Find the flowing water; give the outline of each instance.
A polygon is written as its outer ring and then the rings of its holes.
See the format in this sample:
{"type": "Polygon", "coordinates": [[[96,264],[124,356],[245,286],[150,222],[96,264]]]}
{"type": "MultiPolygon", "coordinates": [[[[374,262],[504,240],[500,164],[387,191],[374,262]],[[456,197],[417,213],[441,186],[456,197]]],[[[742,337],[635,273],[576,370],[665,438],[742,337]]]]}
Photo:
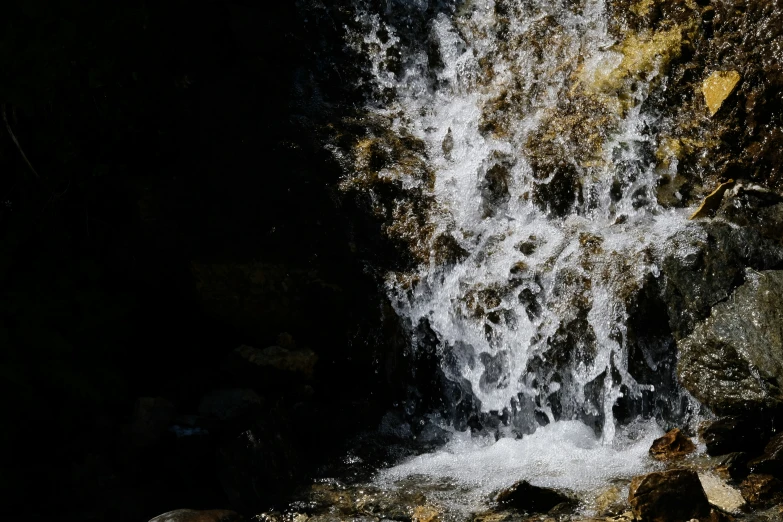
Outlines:
{"type": "MultiPolygon", "coordinates": [[[[492,440],[472,439],[457,432],[445,448],[380,473],[378,480],[387,484],[414,474],[453,479],[481,495],[526,476],[535,483],[586,492],[613,477],[626,477],[644,470],[650,441],[662,429],[652,420],[659,412],[643,405],[618,419],[618,404],[644,403],[644,397],[666,394],[679,421],[694,413],[676,385],[662,389],[649,379],[644,383],[629,369],[630,317],[645,285],[661,276],[660,262],[665,256],[690,254],[673,251],[669,240],[677,233],[699,233],[688,226],[687,209],[665,210],[656,201],[656,184],[663,172],[676,177],[676,162],[661,163],[655,131],[664,121],[647,99],[655,90],[666,89],[666,68],[682,35],[677,28],[652,34],[611,32],[605,0],[467,0],[455,3],[420,0],[392,0],[358,5],[358,29],[351,29],[349,43],[367,62],[374,94],[364,109],[367,120],[377,122],[351,151],[334,151],[347,166],[343,187],[369,193],[387,221],[387,234],[401,238],[418,263],[413,270],[388,273],[385,282],[397,313],[410,328],[413,347],[435,342],[444,375],[474,400],[475,408],[502,421],[492,440]],[[387,202],[378,187],[396,186],[396,196],[387,202]]],[[[661,350],[645,347],[636,355],[654,372],[673,372],[660,361],[661,350]]]]}

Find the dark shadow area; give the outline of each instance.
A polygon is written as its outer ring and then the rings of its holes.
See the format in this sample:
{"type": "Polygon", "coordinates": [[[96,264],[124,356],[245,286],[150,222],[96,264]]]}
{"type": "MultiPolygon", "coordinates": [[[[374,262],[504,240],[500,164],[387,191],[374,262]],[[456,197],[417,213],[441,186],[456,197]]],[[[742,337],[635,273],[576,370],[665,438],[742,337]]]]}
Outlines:
{"type": "Polygon", "coordinates": [[[358,101],[357,83],[339,76],[358,68],[343,48],[340,4],[325,8],[320,2],[180,1],[152,2],[18,1],[5,6],[0,28],[0,270],[0,375],[3,418],[0,484],[6,509],[32,520],[144,520],[173,508],[232,508],[249,514],[284,500],[298,482],[332,458],[349,435],[378,425],[385,406],[399,393],[405,337],[364,261],[364,249],[354,243],[352,210],[333,189],[340,172],[322,149],[311,141],[315,126],[358,101]],[[242,344],[256,352],[234,352],[242,344]]]}

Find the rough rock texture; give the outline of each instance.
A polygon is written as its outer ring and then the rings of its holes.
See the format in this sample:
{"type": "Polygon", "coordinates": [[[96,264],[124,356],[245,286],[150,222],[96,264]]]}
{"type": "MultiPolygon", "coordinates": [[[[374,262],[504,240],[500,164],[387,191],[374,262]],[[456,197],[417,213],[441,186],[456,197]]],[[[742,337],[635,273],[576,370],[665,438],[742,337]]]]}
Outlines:
{"type": "Polygon", "coordinates": [[[665,461],[679,459],[695,451],[696,447],[694,443],[677,428],[674,428],[661,437],[654,441],[649,451],[650,455],[657,460],[665,461]]]}
{"type": "Polygon", "coordinates": [[[711,423],[702,431],[701,436],[707,448],[708,454],[714,456],[737,452],[754,452],[758,450],[766,443],[770,436],[771,419],[761,416],[746,415],[742,416],[731,416],[721,418],[711,423]]]}
{"type": "Polygon", "coordinates": [[[717,212],[716,216],[741,226],[755,229],[764,237],[780,241],[783,237],[783,196],[777,192],[766,189],[757,184],[749,183],[740,183],[725,194],[721,205],[717,212]]]}
{"type": "Polygon", "coordinates": [[[515,509],[522,512],[529,513],[546,513],[559,506],[574,506],[576,501],[568,496],[551,489],[532,485],[526,481],[520,481],[497,494],[495,499],[498,503],[502,507],[515,509]]]}
{"type": "Polygon", "coordinates": [[[766,446],[762,455],[748,462],[747,466],[751,473],[772,475],[783,480],[783,433],[779,433],[770,440],[766,446]]]}
{"type": "Polygon", "coordinates": [[[736,290],[728,300],[713,307],[711,317],[696,327],[691,335],[677,343],[680,355],[678,374],[682,383],[697,399],[717,413],[738,413],[780,406],[783,395],[780,387],[783,382],[783,270],[748,274],[748,281],[736,290]]]}
{"type": "Polygon", "coordinates": [[[745,501],[740,491],[728,485],[721,479],[715,475],[710,473],[699,473],[699,479],[710,504],[725,512],[733,514],[739,514],[745,506],[745,501]]]}
{"type": "Polygon", "coordinates": [[[180,509],[161,514],[153,518],[148,522],[240,522],[244,520],[242,516],[235,512],[228,510],[202,510],[180,509]]]}
{"type": "Polygon", "coordinates": [[[710,506],[696,472],[683,469],[668,470],[634,478],[629,489],[629,502],[635,516],[649,522],[676,522],[709,516],[710,512],[710,506]]]}
{"type": "Polygon", "coordinates": [[[783,482],[776,478],[770,475],[760,474],[750,474],[739,486],[741,492],[744,499],[754,508],[761,508],[778,503],[783,502],[783,482]]]}
{"type": "Polygon", "coordinates": [[[750,454],[743,452],[733,452],[725,455],[719,463],[716,469],[720,474],[735,481],[740,481],[747,477],[750,471],[747,466],[748,463],[751,458],[750,454]]]}
{"type": "MultiPolygon", "coordinates": [[[[619,11],[617,18],[633,25],[652,26],[676,23],[689,11],[683,4],[690,5],[697,22],[680,60],[673,64],[667,90],[653,94],[650,103],[664,108],[668,115],[661,125],[662,136],[656,154],[661,161],[663,180],[668,162],[677,161],[677,174],[685,184],[680,187],[681,199],[671,201],[675,206],[692,205],[720,181],[732,178],[744,177],[774,189],[780,188],[783,157],[778,146],[782,130],[780,90],[783,85],[783,71],[779,57],[783,36],[783,3],[779,0],[731,0],[724,2],[639,2],[647,9],[619,11]],[[710,85],[715,72],[724,80],[710,85]],[[704,96],[705,79],[709,96],[704,96]]],[[[628,6],[630,0],[615,0],[611,5],[628,6]]]]}
{"type": "Polygon", "coordinates": [[[672,254],[662,261],[662,270],[665,275],[663,298],[668,308],[669,322],[673,336],[678,341],[689,334],[697,324],[709,316],[714,305],[729,298],[734,288],[744,280],[746,266],[758,270],[766,270],[776,267],[783,258],[783,250],[779,243],[766,240],[754,229],[733,227],[725,223],[705,222],[696,225],[698,232],[686,231],[671,238],[672,254]]]}

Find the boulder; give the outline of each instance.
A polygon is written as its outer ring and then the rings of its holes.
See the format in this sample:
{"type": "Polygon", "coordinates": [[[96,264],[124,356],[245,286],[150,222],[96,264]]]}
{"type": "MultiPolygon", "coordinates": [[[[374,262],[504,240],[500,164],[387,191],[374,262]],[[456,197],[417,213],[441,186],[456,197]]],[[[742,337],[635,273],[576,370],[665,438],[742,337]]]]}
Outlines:
{"type": "Polygon", "coordinates": [[[740,485],[739,487],[743,497],[752,508],[761,508],[776,504],[783,502],[783,482],[780,480],[770,475],[760,474],[750,474],[740,485]]]}
{"type": "Polygon", "coordinates": [[[756,272],[749,269],[745,282],[725,301],[714,306],[710,317],[696,327],[690,335],[678,342],[679,354],[678,375],[683,386],[702,403],[719,414],[739,413],[781,407],[783,395],[779,386],[783,378],[783,271],[756,272]]]}
{"type": "Polygon", "coordinates": [[[636,477],[632,480],[629,490],[629,502],[636,518],[649,522],[679,522],[696,518],[702,518],[710,515],[710,505],[703,489],[697,473],[691,470],[681,469],[675,469],[666,471],[652,473],[648,475],[636,477]]]}
{"type": "Polygon", "coordinates": [[[677,428],[675,428],[666,433],[664,436],[659,438],[654,441],[649,451],[650,455],[657,460],[664,461],[679,459],[695,451],[696,447],[694,443],[677,428]]]}
{"type": "Polygon", "coordinates": [[[526,513],[548,513],[556,508],[560,511],[575,506],[575,500],[568,496],[552,489],[540,487],[532,485],[526,481],[519,481],[508,488],[503,490],[498,493],[495,499],[500,506],[504,508],[511,508],[526,513]]]}
{"type": "Polygon", "coordinates": [[[233,511],[227,510],[203,510],[179,509],[162,514],[153,518],[148,522],[240,522],[244,520],[242,516],[233,511]]]}
{"type": "Polygon", "coordinates": [[[722,455],[739,452],[758,452],[768,439],[770,422],[766,422],[764,418],[749,416],[729,416],[718,419],[707,426],[701,434],[702,439],[706,445],[707,453],[712,456],[722,455]]]}
{"type": "Polygon", "coordinates": [[[662,292],[662,298],[668,310],[669,324],[673,338],[678,341],[691,334],[696,326],[710,316],[713,306],[728,299],[737,285],[743,281],[747,266],[757,270],[766,270],[778,266],[783,258],[783,248],[779,242],[767,240],[756,230],[749,228],[742,228],[715,221],[699,221],[671,238],[669,242],[668,254],[661,263],[661,270],[665,276],[662,292]]]}
{"type": "Polygon", "coordinates": [[[779,433],[771,439],[764,449],[764,453],[760,456],[749,461],[747,466],[751,473],[771,475],[783,479],[783,433],[779,433]]]}

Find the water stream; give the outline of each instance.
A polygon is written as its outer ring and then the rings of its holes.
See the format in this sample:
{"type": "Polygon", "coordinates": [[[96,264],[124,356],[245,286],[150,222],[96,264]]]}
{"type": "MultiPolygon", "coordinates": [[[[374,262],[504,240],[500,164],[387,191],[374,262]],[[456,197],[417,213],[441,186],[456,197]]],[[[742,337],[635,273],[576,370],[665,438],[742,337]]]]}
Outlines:
{"type": "MultiPolygon", "coordinates": [[[[471,0],[455,3],[420,0],[390,0],[358,9],[359,31],[352,30],[349,44],[368,61],[374,95],[364,109],[368,120],[378,122],[351,151],[335,151],[347,165],[343,187],[367,191],[388,216],[387,233],[402,239],[418,261],[413,271],[387,273],[386,285],[396,311],[410,330],[414,349],[423,343],[422,324],[434,336],[444,375],[475,399],[478,410],[501,419],[498,441],[472,439],[456,432],[450,444],[434,455],[423,456],[381,473],[378,480],[389,482],[414,474],[454,479],[482,495],[522,476],[539,483],[584,492],[611,478],[641,472],[650,440],[661,433],[655,402],[648,397],[664,394],[674,406],[667,414],[683,419],[694,413],[679,387],[641,380],[629,369],[630,317],[645,285],[661,276],[660,262],[665,256],[690,254],[674,251],[669,240],[676,234],[699,233],[689,228],[688,209],[666,210],[656,202],[656,184],[663,172],[676,177],[676,162],[662,164],[655,154],[661,117],[647,101],[652,91],[666,88],[666,67],[676,52],[678,29],[618,37],[610,31],[606,1],[471,0]],[[387,202],[378,186],[396,186],[396,196],[387,202]]],[[[661,366],[663,349],[638,348],[651,373],[674,371],[661,366]]]]}

